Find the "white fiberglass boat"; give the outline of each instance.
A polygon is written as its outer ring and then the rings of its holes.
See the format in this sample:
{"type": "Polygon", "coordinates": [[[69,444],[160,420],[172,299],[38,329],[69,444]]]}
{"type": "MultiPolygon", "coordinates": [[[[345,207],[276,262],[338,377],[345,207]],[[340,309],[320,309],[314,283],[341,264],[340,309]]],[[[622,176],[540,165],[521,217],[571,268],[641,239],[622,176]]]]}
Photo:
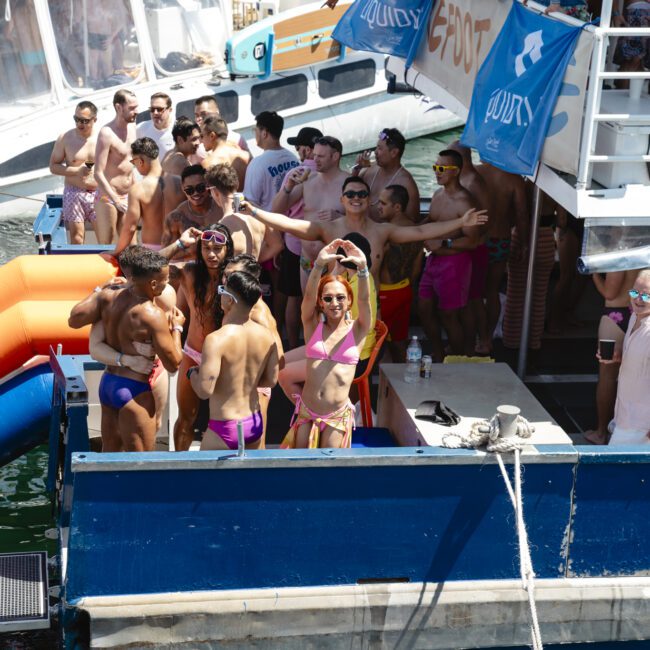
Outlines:
{"type": "MultiPolygon", "coordinates": [[[[176,116],[193,116],[193,100],[207,93],[216,96],[224,120],[251,141],[255,115],[263,110],[277,110],[285,119],[285,139],[308,123],[340,138],[347,153],[374,145],[378,131],[387,126],[398,128],[409,138],[459,125],[459,118],[414,94],[387,95],[384,56],[344,50],[337,57],[306,65],[296,55],[296,68],[279,72],[268,71],[245,77],[233,76],[224,58],[227,41],[241,32],[291,16],[330,11],[319,2],[302,4],[296,0],[269,0],[261,2],[234,0],[73,0],[5,0],[0,43],[0,134],[3,144],[0,154],[0,215],[14,214],[27,208],[36,213],[39,204],[33,201],[15,202],[16,197],[36,197],[60,188],[61,178],[51,176],[48,169],[50,153],[58,135],[71,127],[74,106],[83,99],[97,104],[99,125],[113,118],[112,96],[118,88],[127,87],[137,94],[142,111],[137,121],[147,120],[149,95],[160,90],[171,95],[176,116]]],[[[319,32],[310,36],[312,49],[329,33],[319,32]]]]}

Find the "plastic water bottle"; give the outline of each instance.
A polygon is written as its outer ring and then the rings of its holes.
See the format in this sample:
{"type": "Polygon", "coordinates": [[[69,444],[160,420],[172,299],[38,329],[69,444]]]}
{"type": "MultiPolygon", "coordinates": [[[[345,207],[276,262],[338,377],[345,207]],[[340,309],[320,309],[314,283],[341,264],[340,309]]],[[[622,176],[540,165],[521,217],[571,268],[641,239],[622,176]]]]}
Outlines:
{"type": "Polygon", "coordinates": [[[404,381],[408,383],[416,383],[420,381],[420,369],[422,354],[422,349],[420,344],[418,341],[417,336],[413,336],[407,350],[407,364],[404,377],[404,381]]]}

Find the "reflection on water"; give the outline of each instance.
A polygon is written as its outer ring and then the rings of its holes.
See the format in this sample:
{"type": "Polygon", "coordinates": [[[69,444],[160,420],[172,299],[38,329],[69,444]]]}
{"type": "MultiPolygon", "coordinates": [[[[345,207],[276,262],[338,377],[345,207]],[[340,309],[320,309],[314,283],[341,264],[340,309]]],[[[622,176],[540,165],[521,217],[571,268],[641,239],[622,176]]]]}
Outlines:
{"type": "Polygon", "coordinates": [[[5,263],[19,255],[37,253],[37,247],[34,240],[32,232],[32,220],[27,218],[12,218],[10,219],[0,219],[0,265],[5,263]]]}

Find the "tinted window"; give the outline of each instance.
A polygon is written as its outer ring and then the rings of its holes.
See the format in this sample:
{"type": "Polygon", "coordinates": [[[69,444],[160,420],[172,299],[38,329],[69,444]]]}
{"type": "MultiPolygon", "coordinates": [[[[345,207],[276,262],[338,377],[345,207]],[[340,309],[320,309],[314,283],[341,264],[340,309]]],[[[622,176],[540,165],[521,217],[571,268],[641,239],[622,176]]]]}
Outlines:
{"type": "Polygon", "coordinates": [[[254,116],[264,111],[273,111],[278,112],[282,110],[301,105],[307,102],[307,91],[308,85],[306,76],[302,74],[294,75],[272,82],[258,84],[252,87],[251,92],[251,111],[254,116]]]}
{"type": "Polygon", "coordinates": [[[6,177],[48,167],[51,153],[55,143],[52,141],[26,151],[5,162],[0,165],[0,177],[6,177]]]}
{"type": "MultiPolygon", "coordinates": [[[[221,116],[228,124],[237,122],[239,113],[238,94],[234,91],[226,91],[214,95],[218,105],[221,116]]],[[[177,104],[175,114],[177,118],[183,116],[194,121],[194,100],[187,100],[177,104]]]]}
{"type": "Polygon", "coordinates": [[[376,69],[374,60],[370,59],[361,61],[324,69],[319,72],[318,76],[319,90],[319,94],[321,98],[325,99],[357,90],[374,86],[376,69]]]}

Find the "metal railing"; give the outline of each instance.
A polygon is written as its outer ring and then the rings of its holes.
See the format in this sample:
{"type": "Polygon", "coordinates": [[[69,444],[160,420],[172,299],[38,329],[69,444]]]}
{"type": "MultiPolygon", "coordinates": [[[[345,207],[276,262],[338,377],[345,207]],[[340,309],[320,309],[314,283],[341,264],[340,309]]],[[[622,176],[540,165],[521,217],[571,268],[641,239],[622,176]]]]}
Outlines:
{"type": "Polygon", "coordinates": [[[603,81],[620,79],[639,80],[650,79],[650,71],[626,71],[620,72],[605,70],[611,37],[650,36],[650,28],[627,28],[611,27],[612,0],[603,0],[600,25],[594,31],[596,42],[592,55],[585,113],[576,188],[585,190],[591,185],[593,164],[606,163],[650,162],[650,155],[638,154],[604,155],[595,153],[596,135],[598,123],[606,121],[626,122],[631,121],[650,124],[650,114],[632,113],[601,113],[602,86],[603,81]]]}

